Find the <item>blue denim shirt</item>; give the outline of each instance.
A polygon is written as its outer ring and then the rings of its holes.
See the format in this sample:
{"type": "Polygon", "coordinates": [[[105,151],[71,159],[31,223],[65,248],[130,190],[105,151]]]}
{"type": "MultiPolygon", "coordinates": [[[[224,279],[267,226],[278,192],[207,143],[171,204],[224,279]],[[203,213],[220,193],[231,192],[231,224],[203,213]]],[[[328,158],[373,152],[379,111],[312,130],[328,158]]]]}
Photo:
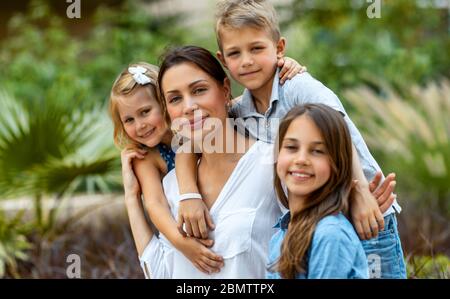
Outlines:
{"type": "MultiPolygon", "coordinates": [[[[308,272],[296,275],[298,279],[322,279],[369,278],[368,265],[366,256],[361,243],[352,225],[342,213],[339,214],[327,216],[319,221],[314,232],[311,244],[307,252],[308,272]]],[[[283,215],[274,227],[280,229],[272,238],[269,245],[269,260],[268,269],[274,266],[279,259],[281,246],[287,231],[290,220],[290,211],[283,215]]],[[[278,272],[272,272],[268,271],[266,277],[270,279],[277,279],[281,278],[278,272]]]]}
{"type": "MultiPolygon", "coordinates": [[[[350,132],[353,143],[357,151],[365,177],[370,181],[381,168],[371,154],[362,136],[352,121],[348,116],[342,104],[336,94],[320,82],[314,78],[307,72],[297,75],[290,80],[288,80],[282,85],[279,84],[279,69],[276,70],[273,81],[272,90],[269,107],[263,114],[258,112],[255,105],[250,91],[245,89],[241,99],[231,107],[230,113],[232,117],[239,119],[236,123],[238,128],[241,132],[248,131],[250,135],[257,139],[270,143],[274,143],[277,137],[279,124],[284,116],[294,107],[301,104],[312,103],[317,103],[324,104],[342,113],[350,132]]],[[[396,211],[400,214],[401,208],[395,200],[393,205],[386,211],[385,216],[396,211]]]]}

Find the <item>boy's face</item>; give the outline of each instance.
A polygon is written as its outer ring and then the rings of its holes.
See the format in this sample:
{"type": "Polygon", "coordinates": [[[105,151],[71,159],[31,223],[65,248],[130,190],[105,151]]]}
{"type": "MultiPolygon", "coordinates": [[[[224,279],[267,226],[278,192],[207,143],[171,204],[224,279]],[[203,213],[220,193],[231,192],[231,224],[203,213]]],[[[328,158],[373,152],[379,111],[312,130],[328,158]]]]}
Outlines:
{"type": "Polygon", "coordinates": [[[277,65],[277,59],[284,55],[285,45],[285,41],[282,37],[276,44],[267,31],[250,27],[246,27],[238,29],[222,28],[220,32],[223,52],[217,52],[217,56],[229,71],[231,76],[239,83],[251,91],[254,92],[267,87],[268,84],[272,88],[272,81],[277,65]]]}

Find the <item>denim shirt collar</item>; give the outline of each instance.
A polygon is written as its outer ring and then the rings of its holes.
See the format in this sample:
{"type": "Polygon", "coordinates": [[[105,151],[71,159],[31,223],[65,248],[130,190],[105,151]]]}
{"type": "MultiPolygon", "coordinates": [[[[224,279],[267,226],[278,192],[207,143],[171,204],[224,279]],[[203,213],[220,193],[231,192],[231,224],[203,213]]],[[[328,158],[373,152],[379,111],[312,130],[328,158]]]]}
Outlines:
{"type": "Polygon", "coordinates": [[[284,230],[288,229],[288,227],[290,220],[290,211],[287,212],[279,218],[278,222],[272,227],[284,230]]]}
{"type": "MultiPolygon", "coordinates": [[[[253,116],[262,116],[258,112],[255,106],[251,92],[247,89],[245,89],[242,96],[241,102],[243,107],[241,116],[245,118],[253,116]]],[[[275,102],[279,100],[279,73],[280,69],[277,68],[273,78],[273,81],[269,107],[266,114],[270,114],[270,112],[275,102]]]]}

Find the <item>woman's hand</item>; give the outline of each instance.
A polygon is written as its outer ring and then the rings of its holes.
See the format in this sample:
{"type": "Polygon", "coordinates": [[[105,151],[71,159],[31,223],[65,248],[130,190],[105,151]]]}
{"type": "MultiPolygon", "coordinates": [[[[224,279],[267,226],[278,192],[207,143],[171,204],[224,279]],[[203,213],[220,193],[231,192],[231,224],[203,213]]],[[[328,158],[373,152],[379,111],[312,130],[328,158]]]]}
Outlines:
{"type": "Polygon", "coordinates": [[[123,182],[125,195],[139,195],[140,198],[141,190],[139,183],[133,170],[132,163],[134,159],[144,159],[145,155],[147,152],[146,150],[140,149],[133,147],[130,147],[123,149],[121,153],[122,175],[123,182]]]}
{"type": "Polygon", "coordinates": [[[280,84],[284,84],[285,81],[293,78],[295,75],[300,74],[307,71],[306,67],[301,65],[295,60],[291,58],[287,57],[283,57],[279,59],[278,60],[277,65],[282,68],[279,73],[280,83],[280,84]]]}
{"type": "Polygon", "coordinates": [[[202,199],[186,199],[188,200],[183,200],[179,203],[178,216],[178,229],[183,236],[187,235],[193,237],[201,239],[207,239],[209,230],[213,230],[215,227],[213,222],[210,216],[209,211],[204,203],[202,199]],[[186,231],[182,228],[184,223],[186,231]]]}
{"type": "Polygon", "coordinates": [[[190,237],[184,237],[177,247],[191,262],[198,270],[204,273],[208,274],[215,273],[219,272],[224,265],[224,261],[222,257],[216,254],[208,248],[213,245],[213,240],[201,240],[190,237]]]}

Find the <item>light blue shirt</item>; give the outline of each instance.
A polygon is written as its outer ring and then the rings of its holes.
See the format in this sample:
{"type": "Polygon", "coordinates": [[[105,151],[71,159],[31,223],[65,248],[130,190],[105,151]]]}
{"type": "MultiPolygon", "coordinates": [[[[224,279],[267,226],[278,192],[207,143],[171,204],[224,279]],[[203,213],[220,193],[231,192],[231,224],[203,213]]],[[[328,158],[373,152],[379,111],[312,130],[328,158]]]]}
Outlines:
{"type": "MultiPolygon", "coordinates": [[[[301,279],[361,279],[369,278],[368,265],[366,256],[361,243],[352,225],[342,213],[339,214],[327,216],[319,221],[314,232],[311,244],[307,252],[307,261],[308,268],[306,273],[298,274],[296,278],[301,279]]],[[[290,211],[283,215],[275,226],[279,230],[271,239],[269,247],[269,261],[268,268],[273,267],[279,259],[281,246],[287,231],[290,218],[290,211]]],[[[268,271],[266,278],[273,279],[277,279],[281,278],[278,272],[272,272],[268,271]]]]}
{"type": "MultiPolygon", "coordinates": [[[[350,132],[353,143],[357,151],[364,174],[369,182],[373,179],[377,171],[381,171],[380,167],[370,152],[362,136],[354,124],[348,116],[342,104],[336,94],[316,79],[306,72],[297,75],[290,80],[285,81],[284,85],[279,85],[279,69],[274,76],[269,107],[264,114],[259,113],[254,104],[252,96],[249,90],[245,89],[241,99],[233,105],[230,111],[231,116],[238,119],[237,124],[238,129],[242,132],[246,130],[255,138],[270,143],[274,143],[277,137],[279,124],[284,116],[295,106],[308,103],[325,104],[342,113],[350,132]]],[[[392,206],[386,211],[385,216],[386,216],[396,211],[400,214],[401,208],[395,200],[392,206]]]]}

